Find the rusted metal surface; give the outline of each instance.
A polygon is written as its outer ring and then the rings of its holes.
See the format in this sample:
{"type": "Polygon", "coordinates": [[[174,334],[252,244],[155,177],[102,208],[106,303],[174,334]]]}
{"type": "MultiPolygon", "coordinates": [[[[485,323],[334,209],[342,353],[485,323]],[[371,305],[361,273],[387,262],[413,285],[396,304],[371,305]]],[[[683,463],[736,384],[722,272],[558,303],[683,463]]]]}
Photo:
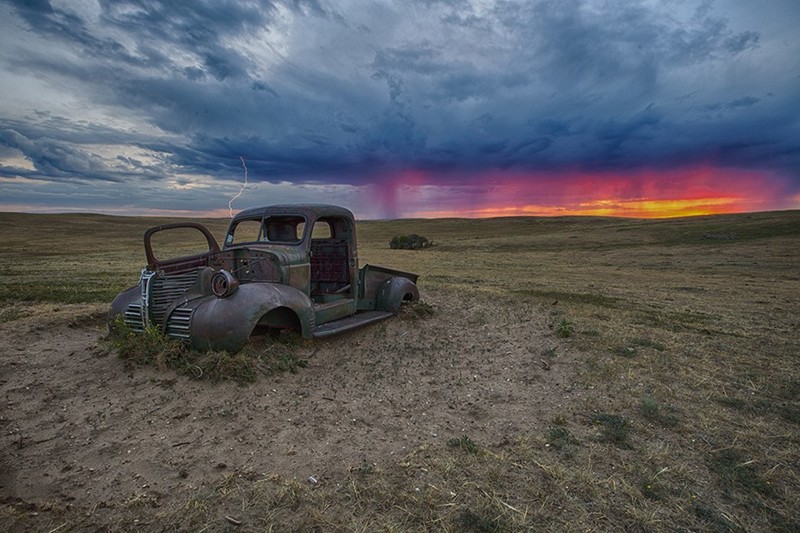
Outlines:
{"type": "Polygon", "coordinates": [[[154,326],[168,336],[188,341],[197,349],[239,351],[254,332],[269,329],[295,328],[306,338],[327,336],[387,318],[397,313],[403,301],[418,300],[417,275],[371,265],[359,270],[354,217],[348,209],[328,205],[279,205],[244,210],[231,221],[221,249],[209,230],[201,224],[190,222],[158,226],[146,231],[144,237],[147,262],[138,285],[119,294],[112,303],[109,318],[112,325],[120,318],[136,332],[154,326]],[[206,239],[208,249],[189,256],[169,259],[158,258],[153,249],[152,236],[158,232],[189,227],[200,231],[206,239]]]}

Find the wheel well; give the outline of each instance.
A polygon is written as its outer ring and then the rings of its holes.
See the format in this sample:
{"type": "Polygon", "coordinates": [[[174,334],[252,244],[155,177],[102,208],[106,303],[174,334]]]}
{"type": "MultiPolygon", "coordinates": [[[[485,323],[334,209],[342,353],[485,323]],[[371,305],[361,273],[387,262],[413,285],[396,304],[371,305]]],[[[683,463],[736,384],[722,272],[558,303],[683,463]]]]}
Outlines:
{"type": "Polygon", "coordinates": [[[278,307],[268,312],[259,320],[254,331],[254,335],[269,329],[292,329],[301,330],[301,325],[300,320],[295,312],[289,308],[285,307],[278,307]]]}

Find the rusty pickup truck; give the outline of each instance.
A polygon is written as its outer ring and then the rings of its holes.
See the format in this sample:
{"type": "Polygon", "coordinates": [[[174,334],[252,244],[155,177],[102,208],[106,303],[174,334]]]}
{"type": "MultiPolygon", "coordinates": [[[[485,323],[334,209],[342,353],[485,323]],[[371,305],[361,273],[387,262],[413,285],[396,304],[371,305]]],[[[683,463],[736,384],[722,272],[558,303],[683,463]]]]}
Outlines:
{"type": "Polygon", "coordinates": [[[199,223],[187,222],[152,227],[144,233],[144,243],[147,265],[142,271],[138,284],[120,293],[111,304],[109,323],[112,329],[121,321],[136,332],[155,327],[168,337],[186,340],[197,350],[223,350],[234,353],[242,349],[252,335],[287,329],[297,330],[306,338],[324,337],[391,317],[397,313],[404,302],[418,300],[417,275],[372,265],[359,268],[355,221],[352,213],[345,208],[326,205],[277,205],[244,210],[231,220],[221,248],[209,230],[199,223]],[[168,259],[156,258],[151,239],[156,233],[177,228],[199,231],[207,244],[207,249],[198,254],[168,259]]]}

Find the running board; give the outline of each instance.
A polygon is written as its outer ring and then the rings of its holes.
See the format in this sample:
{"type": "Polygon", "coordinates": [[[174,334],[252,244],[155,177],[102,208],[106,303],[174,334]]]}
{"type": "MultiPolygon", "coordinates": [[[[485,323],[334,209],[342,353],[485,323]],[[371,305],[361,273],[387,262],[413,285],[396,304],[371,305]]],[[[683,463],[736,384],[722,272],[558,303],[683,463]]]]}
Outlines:
{"type": "Polygon", "coordinates": [[[336,334],[379,321],[394,316],[394,314],[386,311],[367,311],[346,317],[317,326],[312,332],[314,338],[318,338],[325,337],[336,334]]]}

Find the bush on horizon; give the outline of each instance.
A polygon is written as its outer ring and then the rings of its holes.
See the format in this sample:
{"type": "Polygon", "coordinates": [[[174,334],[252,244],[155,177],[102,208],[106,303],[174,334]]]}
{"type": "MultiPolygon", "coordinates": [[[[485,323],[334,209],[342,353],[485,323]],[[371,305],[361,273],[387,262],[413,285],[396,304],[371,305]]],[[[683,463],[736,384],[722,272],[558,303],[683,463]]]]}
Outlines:
{"type": "Polygon", "coordinates": [[[389,245],[391,249],[410,249],[414,250],[426,248],[432,246],[433,242],[426,237],[416,234],[411,234],[409,235],[400,235],[393,237],[390,241],[389,245]]]}

